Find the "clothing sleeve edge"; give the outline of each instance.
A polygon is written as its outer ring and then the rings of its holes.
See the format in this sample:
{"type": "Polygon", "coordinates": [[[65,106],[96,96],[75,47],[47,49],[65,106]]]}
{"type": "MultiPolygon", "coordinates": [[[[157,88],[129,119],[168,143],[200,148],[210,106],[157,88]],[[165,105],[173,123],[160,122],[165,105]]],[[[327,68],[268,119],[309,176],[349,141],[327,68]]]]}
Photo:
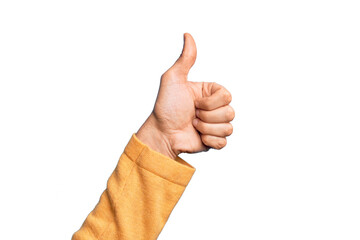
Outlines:
{"type": "Polygon", "coordinates": [[[156,175],[176,184],[184,186],[188,184],[192,177],[196,169],[179,156],[176,156],[176,159],[172,159],[165,155],[152,149],[144,143],[133,133],[124,151],[127,156],[134,162],[139,166],[155,174],[156,175]]]}

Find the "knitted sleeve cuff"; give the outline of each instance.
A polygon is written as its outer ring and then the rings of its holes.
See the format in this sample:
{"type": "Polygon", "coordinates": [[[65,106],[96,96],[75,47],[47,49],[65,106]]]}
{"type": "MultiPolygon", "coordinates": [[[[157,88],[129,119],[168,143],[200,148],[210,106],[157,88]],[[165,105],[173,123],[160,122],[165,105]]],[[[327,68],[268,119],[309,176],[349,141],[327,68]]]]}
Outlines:
{"type": "Polygon", "coordinates": [[[145,169],[155,174],[156,175],[176,184],[184,186],[188,184],[192,177],[196,169],[178,156],[177,156],[175,160],[168,157],[159,152],[152,149],[147,145],[139,140],[134,132],[124,150],[125,154],[135,163],[140,167],[145,169]]]}

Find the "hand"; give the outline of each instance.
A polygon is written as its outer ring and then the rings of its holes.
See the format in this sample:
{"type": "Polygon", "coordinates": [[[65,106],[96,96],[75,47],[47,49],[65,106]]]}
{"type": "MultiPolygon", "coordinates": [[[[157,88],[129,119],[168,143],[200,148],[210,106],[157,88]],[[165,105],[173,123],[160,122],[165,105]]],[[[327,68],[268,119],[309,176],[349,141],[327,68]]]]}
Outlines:
{"type": "Polygon", "coordinates": [[[233,108],[229,104],[232,98],[230,92],[220,85],[214,82],[192,82],[187,79],[189,71],[195,62],[197,52],[194,40],[190,34],[184,33],[184,44],[182,53],[174,65],[162,75],[158,94],[154,108],[151,114],[135,135],[151,148],[173,159],[180,153],[194,153],[204,151],[208,151],[210,148],[221,149],[227,144],[226,137],[232,134],[233,128],[230,122],[234,119],[235,115],[233,108]]]}

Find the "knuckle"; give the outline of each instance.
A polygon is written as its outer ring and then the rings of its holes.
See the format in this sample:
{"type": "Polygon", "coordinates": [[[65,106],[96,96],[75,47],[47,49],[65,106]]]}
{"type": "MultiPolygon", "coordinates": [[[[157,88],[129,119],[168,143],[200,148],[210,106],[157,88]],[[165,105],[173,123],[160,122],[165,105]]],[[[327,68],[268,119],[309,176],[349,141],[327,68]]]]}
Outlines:
{"type": "Polygon", "coordinates": [[[226,146],[227,145],[227,141],[226,138],[223,138],[222,143],[222,148],[226,146]]]}
{"type": "Polygon", "coordinates": [[[226,119],[230,121],[231,121],[233,120],[235,116],[235,112],[233,108],[230,106],[228,106],[226,113],[226,119]]]}
{"type": "Polygon", "coordinates": [[[230,136],[232,134],[233,130],[233,128],[231,124],[230,123],[225,126],[227,127],[224,127],[224,133],[226,136],[230,136]]]}
{"type": "Polygon", "coordinates": [[[225,95],[223,95],[226,102],[226,103],[230,103],[232,100],[232,96],[230,92],[225,89],[224,88],[224,93],[223,94],[225,95]]]}
{"type": "Polygon", "coordinates": [[[225,133],[227,136],[231,135],[233,132],[233,127],[230,123],[226,128],[225,133]]]}
{"type": "Polygon", "coordinates": [[[226,140],[225,138],[223,138],[219,139],[216,143],[216,147],[215,145],[216,149],[221,149],[226,146],[227,141],[226,140]]]}

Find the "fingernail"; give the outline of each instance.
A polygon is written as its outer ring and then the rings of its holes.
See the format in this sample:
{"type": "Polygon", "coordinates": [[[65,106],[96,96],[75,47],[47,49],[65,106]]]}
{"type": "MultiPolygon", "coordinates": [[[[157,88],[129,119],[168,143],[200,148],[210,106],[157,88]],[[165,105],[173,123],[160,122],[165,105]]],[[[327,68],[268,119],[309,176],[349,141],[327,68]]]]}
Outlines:
{"type": "Polygon", "coordinates": [[[198,119],[196,117],[193,121],[193,124],[195,127],[198,123],[198,119]]]}
{"type": "Polygon", "coordinates": [[[196,116],[200,115],[199,114],[199,110],[197,108],[196,110],[196,116]]]}

